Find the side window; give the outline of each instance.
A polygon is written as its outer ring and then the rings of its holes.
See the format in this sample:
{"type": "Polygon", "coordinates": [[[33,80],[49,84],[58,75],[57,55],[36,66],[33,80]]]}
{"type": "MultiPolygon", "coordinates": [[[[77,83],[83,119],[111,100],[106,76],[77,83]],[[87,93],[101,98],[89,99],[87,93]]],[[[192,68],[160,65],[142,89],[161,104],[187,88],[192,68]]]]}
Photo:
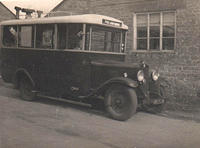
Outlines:
{"type": "Polygon", "coordinates": [[[66,49],[67,47],[68,42],[67,39],[67,25],[65,24],[58,24],[58,39],[57,43],[58,49],[66,49]]]}
{"type": "Polygon", "coordinates": [[[85,50],[90,50],[90,44],[91,38],[90,34],[92,30],[92,29],[91,25],[86,25],[86,29],[85,42],[85,50]]]}
{"type": "Polygon", "coordinates": [[[81,24],[68,24],[68,48],[71,49],[82,49],[82,41],[83,29],[83,25],[81,24]]]}
{"type": "Polygon", "coordinates": [[[53,49],[54,47],[54,25],[52,24],[46,24],[42,25],[36,25],[36,48],[42,48],[53,49]]]}
{"type": "Polygon", "coordinates": [[[33,47],[34,42],[34,38],[33,34],[34,36],[33,26],[20,26],[19,29],[19,47],[33,47]]]}
{"type": "Polygon", "coordinates": [[[58,24],[58,49],[75,49],[79,50],[83,48],[82,47],[83,42],[82,44],[83,30],[83,24],[76,24],[70,23],[72,24],[58,24]]]}
{"type": "Polygon", "coordinates": [[[17,26],[4,26],[3,31],[3,42],[4,46],[11,47],[17,47],[17,26]]]}

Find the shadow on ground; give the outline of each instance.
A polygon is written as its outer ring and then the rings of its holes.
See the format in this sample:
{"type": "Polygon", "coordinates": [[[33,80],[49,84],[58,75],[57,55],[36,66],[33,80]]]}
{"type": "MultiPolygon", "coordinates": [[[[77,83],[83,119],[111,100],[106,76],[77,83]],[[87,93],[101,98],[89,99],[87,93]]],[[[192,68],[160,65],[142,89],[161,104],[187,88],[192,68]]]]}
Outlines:
{"type": "Polygon", "coordinates": [[[74,102],[67,100],[61,99],[63,100],[52,99],[45,97],[38,97],[36,101],[33,102],[38,103],[47,104],[53,106],[58,106],[64,108],[71,108],[75,109],[88,113],[94,114],[99,116],[108,117],[107,112],[106,114],[104,106],[103,101],[102,101],[98,99],[94,99],[93,102],[96,105],[94,106],[93,106],[90,104],[75,102],[74,102]]]}

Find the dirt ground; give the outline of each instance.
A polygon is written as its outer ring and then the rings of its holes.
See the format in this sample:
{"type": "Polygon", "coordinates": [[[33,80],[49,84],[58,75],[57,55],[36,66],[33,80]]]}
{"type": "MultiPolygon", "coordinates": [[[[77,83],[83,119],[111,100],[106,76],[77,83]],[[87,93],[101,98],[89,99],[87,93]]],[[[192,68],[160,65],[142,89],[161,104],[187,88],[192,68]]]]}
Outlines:
{"type": "Polygon", "coordinates": [[[139,112],[130,119],[130,120],[123,122],[116,121],[109,118],[106,113],[101,110],[95,110],[89,107],[85,106],[76,105],[64,102],[41,98],[34,102],[28,102],[20,100],[18,91],[12,88],[12,85],[3,84],[1,80],[0,85],[0,148],[148,148],[180,148],[199,148],[200,142],[199,138],[200,136],[200,124],[194,121],[174,119],[141,112],[139,112]]]}

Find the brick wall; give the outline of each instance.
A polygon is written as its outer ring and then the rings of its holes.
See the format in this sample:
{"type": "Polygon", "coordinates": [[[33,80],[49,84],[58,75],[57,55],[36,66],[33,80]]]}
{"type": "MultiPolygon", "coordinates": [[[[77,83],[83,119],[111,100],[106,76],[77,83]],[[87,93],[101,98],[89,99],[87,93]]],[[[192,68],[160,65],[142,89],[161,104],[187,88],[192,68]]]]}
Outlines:
{"type": "Polygon", "coordinates": [[[153,68],[158,70],[160,72],[163,79],[163,83],[166,87],[166,90],[169,101],[168,102],[170,108],[176,109],[180,109],[189,110],[194,108],[194,105],[200,105],[200,98],[199,100],[200,92],[200,48],[199,50],[200,44],[200,1],[198,0],[108,0],[89,0],[86,2],[82,0],[78,0],[75,2],[71,0],[68,0],[56,9],[59,10],[68,10],[72,8],[77,8],[72,10],[74,11],[88,13],[96,13],[111,16],[119,19],[124,21],[129,27],[127,47],[127,52],[126,61],[133,62],[137,62],[143,60],[147,63],[153,68]],[[175,51],[172,53],[137,53],[133,51],[133,13],[136,12],[159,11],[163,10],[177,10],[177,39],[176,43],[177,43],[175,51]]]}

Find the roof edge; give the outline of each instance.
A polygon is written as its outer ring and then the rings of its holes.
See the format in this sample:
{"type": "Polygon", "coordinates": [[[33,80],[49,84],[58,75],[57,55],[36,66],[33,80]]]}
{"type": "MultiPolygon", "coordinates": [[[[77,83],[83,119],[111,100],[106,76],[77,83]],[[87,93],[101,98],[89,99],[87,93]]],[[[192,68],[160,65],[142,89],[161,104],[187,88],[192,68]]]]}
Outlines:
{"type": "Polygon", "coordinates": [[[101,25],[106,26],[110,26],[110,25],[103,23],[102,24],[102,19],[114,21],[112,22],[120,22],[122,26],[118,27],[116,26],[113,28],[117,28],[128,29],[128,26],[123,23],[124,22],[120,20],[115,18],[103,15],[93,14],[82,14],[84,15],[79,15],[65,16],[49,17],[41,18],[37,18],[21,20],[12,20],[2,21],[0,24],[3,25],[7,25],[20,24],[18,25],[27,24],[40,24],[57,23],[88,23],[101,25]]]}

